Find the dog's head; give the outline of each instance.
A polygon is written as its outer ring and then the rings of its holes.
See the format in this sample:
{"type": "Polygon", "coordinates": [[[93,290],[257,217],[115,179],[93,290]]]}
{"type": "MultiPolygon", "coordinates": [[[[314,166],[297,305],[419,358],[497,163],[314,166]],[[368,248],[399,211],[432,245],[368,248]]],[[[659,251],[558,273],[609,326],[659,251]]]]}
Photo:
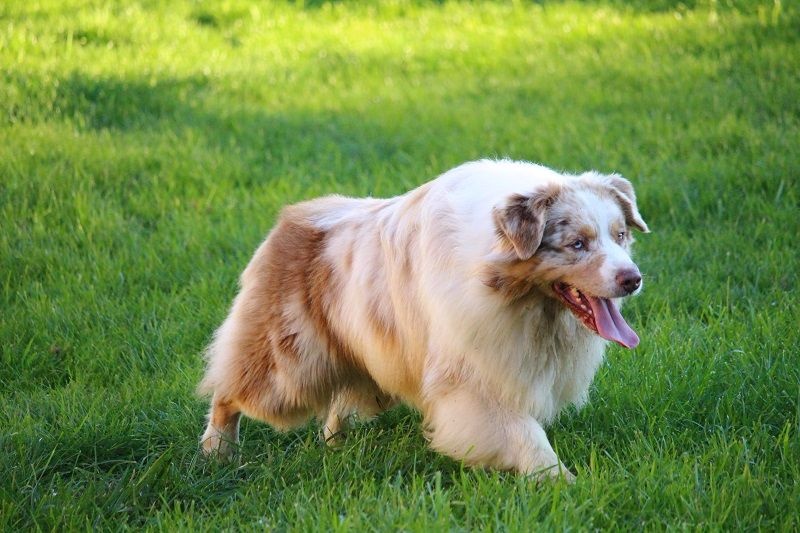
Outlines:
{"type": "Polygon", "coordinates": [[[550,184],[526,195],[515,195],[493,211],[498,237],[498,252],[502,260],[495,262],[486,283],[513,298],[537,290],[560,301],[588,328],[602,337],[630,348],[638,345],[638,337],[621,316],[616,299],[640,292],[642,285],[642,277],[630,254],[633,241],[632,230],[649,231],[637,208],[635,193],[629,181],[617,175],[603,175],[590,172],[563,182],[550,184]]]}

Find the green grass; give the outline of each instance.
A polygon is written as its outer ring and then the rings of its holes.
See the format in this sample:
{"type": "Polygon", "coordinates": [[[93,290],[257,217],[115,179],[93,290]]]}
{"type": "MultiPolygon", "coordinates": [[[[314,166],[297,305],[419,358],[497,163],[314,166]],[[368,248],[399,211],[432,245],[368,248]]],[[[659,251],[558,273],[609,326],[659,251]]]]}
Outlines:
{"type": "Polygon", "coordinates": [[[206,2],[11,0],[0,4],[0,496],[0,529],[335,529],[339,530],[726,529],[800,529],[800,245],[800,9],[789,0],[495,3],[407,2],[206,2]],[[584,410],[566,413],[547,431],[563,459],[579,476],[574,486],[536,484],[511,474],[471,470],[426,449],[417,414],[400,408],[355,431],[341,451],[321,447],[313,427],[283,435],[258,422],[244,421],[242,455],[233,465],[208,464],[196,452],[206,405],[192,393],[202,371],[201,351],[235,294],[237,277],[283,204],[327,193],[390,196],[408,189],[461,162],[488,155],[524,158],[567,170],[619,171],[635,183],[652,234],[639,238],[637,259],[647,278],[646,289],[625,311],[644,341],[634,352],[611,347],[584,410]]]}

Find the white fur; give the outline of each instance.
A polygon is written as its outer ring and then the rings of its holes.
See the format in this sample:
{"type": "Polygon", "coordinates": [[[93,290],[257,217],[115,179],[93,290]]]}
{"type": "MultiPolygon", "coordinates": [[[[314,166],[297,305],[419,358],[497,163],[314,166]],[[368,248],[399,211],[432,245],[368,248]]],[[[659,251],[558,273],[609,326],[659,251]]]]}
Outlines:
{"type": "MultiPolygon", "coordinates": [[[[281,394],[290,395],[289,390],[312,386],[316,377],[332,370],[348,377],[342,387],[324,385],[328,402],[309,404],[309,409],[325,419],[325,438],[330,439],[355,412],[368,417],[387,407],[373,403],[370,395],[385,394],[388,403],[402,401],[422,410],[432,448],[470,463],[535,474],[571,476],[557,458],[542,428],[567,404],[584,404],[595,372],[602,361],[606,342],[587,329],[544,289],[532,288],[532,295],[513,301],[489,287],[483,277],[487,265],[511,260],[508,247],[499,242],[495,213],[514,195],[531,195],[549,186],[566,187],[603,176],[567,176],[538,165],[508,161],[480,161],[463,165],[412,192],[387,200],[330,197],[300,204],[285,211],[281,220],[299,220],[326,233],[324,259],[336,275],[331,300],[324,307],[330,332],[350,348],[359,368],[340,368],[326,360],[325,345],[298,296],[287,295],[283,301],[260,302],[266,306],[280,306],[285,319],[281,336],[296,332],[301,361],[289,364],[278,354],[269,355],[277,361],[274,384],[281,394]],[[376,318],[392,325],[392,339],[374,326],[376,318]]],[[[275,393],[265,384],[264,399],[255,407],[241,399],[233,367],[250,364],[238,351],[239,323],[258,315],[243,316],[243,307],[260,301],[248,297],[259,282],[257,269],[273,251],[269,243],[281,229],[280,224],[258,251],[242,279],[242,292],[209,350],[209,367],[202,387],[215,394],[215,402],[227,401],[244,413],[285,427],[269,410],[275,393]]],[[[589,286],[607,287],[612,298],[615,271],[633,264],[625,247],[615,242],[607,230],[623,213],[616,201],[580,188],[572,198],[581,212],[575,214],[597,229],[597,245],[607,258],[589,286]]],[[[213,402],[210,423],[204,438],[206,450],[221,449],[224,438],[236,439],[227,422],[215,422],[213,402]]]]}

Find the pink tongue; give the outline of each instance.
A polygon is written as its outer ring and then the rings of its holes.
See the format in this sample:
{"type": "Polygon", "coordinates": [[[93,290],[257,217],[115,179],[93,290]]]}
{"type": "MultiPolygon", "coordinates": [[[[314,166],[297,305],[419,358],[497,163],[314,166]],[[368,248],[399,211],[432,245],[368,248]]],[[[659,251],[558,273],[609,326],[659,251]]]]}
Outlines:
{"type": "Polygon", "coordinates": [[[639,343],[639,337],[630,327],[621,315],[618,309],[609,299],[592,297],[586,296],[594,313],[595,321],[599,335],[608,340],[614,341],[626,348],[635,348],[639,343]]]}

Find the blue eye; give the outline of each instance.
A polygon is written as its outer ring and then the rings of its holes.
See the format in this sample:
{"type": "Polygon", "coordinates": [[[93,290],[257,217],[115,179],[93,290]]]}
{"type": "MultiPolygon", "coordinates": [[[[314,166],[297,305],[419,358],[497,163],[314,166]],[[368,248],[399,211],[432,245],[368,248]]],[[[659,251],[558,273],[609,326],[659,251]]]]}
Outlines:
{"type": "Polygon", "coordinates": [[[582,250],[585,248],[585,244],[583,240],[582,239],[578,239],[570,245],[573,249],[578,250],[582,250]]]}

